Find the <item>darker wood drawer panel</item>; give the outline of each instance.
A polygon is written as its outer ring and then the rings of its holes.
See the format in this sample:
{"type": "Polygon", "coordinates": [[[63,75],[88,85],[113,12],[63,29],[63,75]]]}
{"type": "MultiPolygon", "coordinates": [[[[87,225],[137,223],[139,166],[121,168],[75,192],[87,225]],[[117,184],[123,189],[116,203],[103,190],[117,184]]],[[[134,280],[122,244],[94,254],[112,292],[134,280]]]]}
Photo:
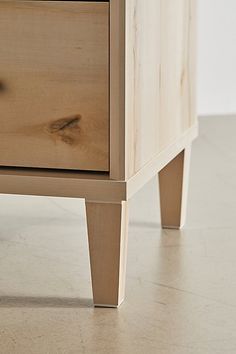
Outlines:
{"type": "Polygon", "coordinates": [[[76,2],[0,1],[0,146],[0,166],[10,166],[109,171],[109,55],[108,51],[109,33],[109,3],[76,2]]]}

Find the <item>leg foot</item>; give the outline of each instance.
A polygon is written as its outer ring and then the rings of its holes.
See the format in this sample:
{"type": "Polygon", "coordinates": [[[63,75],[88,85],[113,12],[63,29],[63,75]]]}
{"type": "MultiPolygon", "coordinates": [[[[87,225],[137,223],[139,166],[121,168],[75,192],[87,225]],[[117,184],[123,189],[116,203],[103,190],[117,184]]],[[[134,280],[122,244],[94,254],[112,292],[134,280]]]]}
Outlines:
{"type": "Polygon", "coordinates": [[[161,205],[161,220],[163,228],[171,228],[178,229],[182,227],[185,222],[186,210],[187,199],[188,181],[190,160],[191,148],[190,146],[184,150],[178,155],[166,166],[159,172],[160,203],[161,205]]]}
{"type": "Polygon", "coordinates": [[[122,202],[118,204],[104,203],[86,201],[86,206],[88,233],[92,282],[94,302],[95,306],[108,307],[118,307],[122,302],[124,298],[126,267],[126,265],[128,222],[127,202],[122,202]]]}

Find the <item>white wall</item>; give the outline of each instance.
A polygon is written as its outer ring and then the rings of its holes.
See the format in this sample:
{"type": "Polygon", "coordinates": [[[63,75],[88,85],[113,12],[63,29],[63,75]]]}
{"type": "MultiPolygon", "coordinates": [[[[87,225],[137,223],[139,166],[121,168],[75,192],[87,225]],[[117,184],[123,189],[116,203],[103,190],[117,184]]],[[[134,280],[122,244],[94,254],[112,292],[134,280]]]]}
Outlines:
{"type": "Polygon", "coordinates": [[[223,114],[236,114],[236,0],[198,0],[198,27],[199,25],[198,34],[198,112],[200,115],[223,114]]]}

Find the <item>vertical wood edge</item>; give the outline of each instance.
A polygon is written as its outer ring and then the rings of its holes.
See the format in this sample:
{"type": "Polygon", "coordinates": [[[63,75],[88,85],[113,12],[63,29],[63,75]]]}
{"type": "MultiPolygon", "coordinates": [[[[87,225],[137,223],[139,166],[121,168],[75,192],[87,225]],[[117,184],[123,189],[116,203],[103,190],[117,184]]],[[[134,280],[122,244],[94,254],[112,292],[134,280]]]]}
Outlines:
{"type": "Polygon", "coordinates": [[[129,215],[129,205],[128,201],[122,201],[121,204],[122,208],[121,209],[121,236],[120,248],[121,246],[120,253],[120,260],[119,277],[119,281],[120,285],[119,290],[119,306],[124,300],[125,294],[126,274],[127,262],[128,240],[129,215]]]}
{"type": "Polygon", "coordinates": [[[110,0],[110,178],[116,180],[124,180],[125,178],[125,122],[125,0],[110,0]]]}
{"type": "Polygon", "coordinates": [[[189,40],[190,41],[189,46],[190,44],[190,52],[192,56],[191,61],[191,65],[189,69],[192,76],[193,84],[192,82],[191,93],[191,104],[192,110],[191,114],[192,116],[192,120],[191,124],[192,124],[196,123],[198,119],[197,114],[197,64],[198,66],[197,59],[197,53],[198,33],[197,29],[198,13],[198,1],[196,0],[190,0],[190,20],[189,18],[190,24],[190,32],[191,36],[189,40]]]}
{"type": "Polygon", "coordinates": [[[192,144],[190,144],[185,148],[184,152],[183,169],[182,188],[181,206],[180,225],[180,229],[183,227],[186,221],[187,209],[187,204],[189,185],[190,168],[191,158],[192,144]]]}

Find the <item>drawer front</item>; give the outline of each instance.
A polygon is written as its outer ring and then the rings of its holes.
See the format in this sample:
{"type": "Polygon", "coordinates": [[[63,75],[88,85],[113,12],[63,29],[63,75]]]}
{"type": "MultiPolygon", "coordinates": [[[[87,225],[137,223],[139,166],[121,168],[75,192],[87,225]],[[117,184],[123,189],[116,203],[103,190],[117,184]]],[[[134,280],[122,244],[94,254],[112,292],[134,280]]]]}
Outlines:
{"type": "Polygon", "coordinates": [[[109,57],[108,51],[109,33],[109,3],[57,1],[42,2],[28,1],[0,1],[0,166],[15,166],[105,171],[109,170],[109,57]]]}

